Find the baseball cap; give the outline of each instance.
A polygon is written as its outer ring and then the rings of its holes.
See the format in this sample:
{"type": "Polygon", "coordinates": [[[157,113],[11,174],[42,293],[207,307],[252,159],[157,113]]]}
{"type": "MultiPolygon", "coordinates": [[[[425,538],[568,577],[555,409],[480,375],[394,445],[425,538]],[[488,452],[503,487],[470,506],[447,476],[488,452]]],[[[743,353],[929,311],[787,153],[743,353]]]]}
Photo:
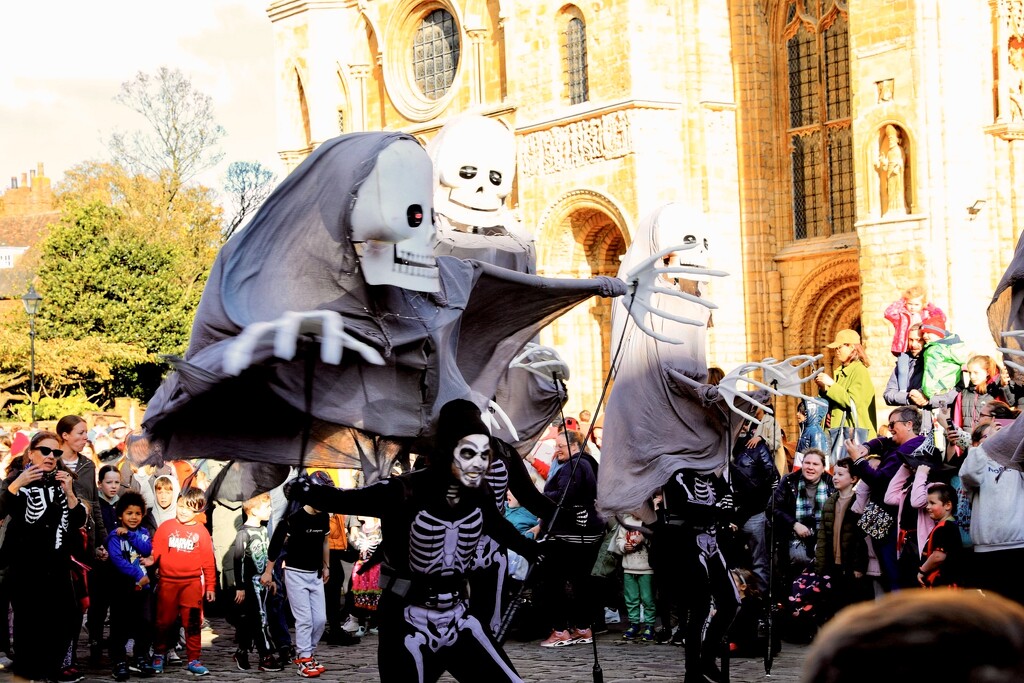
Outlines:
{"type": "Polygon", "coordinates": [[[828,347],[826,348],[835,349],[845,344],[860,344],[861,340],[860,335],[855,330],[849,329],[839,330],[834,341],[826,346],[828,347]]]}

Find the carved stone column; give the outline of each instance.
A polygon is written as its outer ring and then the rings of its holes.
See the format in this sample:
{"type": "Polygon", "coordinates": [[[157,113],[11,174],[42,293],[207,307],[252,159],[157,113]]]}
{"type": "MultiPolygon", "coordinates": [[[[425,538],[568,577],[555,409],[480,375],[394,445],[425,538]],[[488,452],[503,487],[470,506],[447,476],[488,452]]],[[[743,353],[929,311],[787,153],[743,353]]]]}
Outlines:
{"type": "Polygon", "coordinates": [[[357,120],[353,122],[352,131],[365,131],[367,128],[366,105],[366,81],[371,71],[371,66],[367,64],[355,64],[349,66],[349,72],[356,81],[357,86],[356,91],[356,98],[352,108],[357,120]]]}
{"type": "Polygon", "coordinates": [[[482,104],[484,97],[486,68],[485,70],[483,44],[488,34],[487,30],[483,28],[466,29],[471,47],[473,63],[473,78],[471,84],[471,98],[472,104],[482,104]]]}

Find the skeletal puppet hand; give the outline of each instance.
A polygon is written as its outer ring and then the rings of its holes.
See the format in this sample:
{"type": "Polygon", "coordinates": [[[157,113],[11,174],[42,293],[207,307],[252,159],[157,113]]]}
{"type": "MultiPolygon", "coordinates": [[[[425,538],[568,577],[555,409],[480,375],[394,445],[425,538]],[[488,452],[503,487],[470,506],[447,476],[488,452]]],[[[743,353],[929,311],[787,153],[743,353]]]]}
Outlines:
{"type": "Polygon", "coordinates": [[[801,385],[815,377],[823,371],[820,367],[807,377],[801,377],[799,373],[805,368],[814,363],[823,356],[796,355],[779,362],[772,358],[767,358],[760,362],[746,363],[729,372],[720,382],[718,386],[719,392],[733,412],[760,425],[760,420],[736,406],[736,398],[740,397],[769,414],[773,413],[770,407],[757,401],[739,389],[740,382],[765,390],[776,396],[787,396],[802,399],[814,399],[802,393],[801,385]],[[751,374],[761,371],[763,381],[756,380],[751,374]]]}
{"type": "Polygon", "coordinates": [[[224,356],[223,369],[227,374],[238,375],[252,364],[254,354],[258,346],[273,342],[273,356],[287,360],[293,359],[296,353],[298,339],[305,336],[316,337],[320,344],[320,358],[322,362],[335,365],[340,364],[344,347],[359,352],[365,361],[372,364],[383,365],[385,361],[377,350],[345,332],[342,316],[334,311],[316,310],[300,312],[288,311],[276,320],[250,324],[232,341],[224,356]]]}
{"type": "MultiPolygon", "coordinates": [[[[801,392],[801,384],[811,380],[821,372],[820,368],[805,378],[799,376],[800,371],[817,361],[821,356],[798,355],[780,361],[770,358],[760,362],[752,362],[741,365],[726,374],[716,387],[712,387],[726,403],[732,411],[747,420],[760,424],[760,420],[736,405],[736,399],[740,398],[769,414],[773,413],[769,405],[760,402],[738,387],[741,383],[765,390],[776,396],[789,396],[797,398],[815,400],[801,392]],[[761,371],[763,381],[754,378],[751,374],[761,371]]],[[[672,377],[687,384],[696,389],[705,385],[681,373],[672,373],[672,377]]]]}
{"type": "Polygon", "coordinates": [[[760,367],[763,371],[764,382],[769,385],[768,389],[778,396],[786,396],[803,400],[811,400],[814,398],[803,393],[802,385],[813,380],[823,372],[824,368],[818,367],[809,375],[805,377],[800,377],[800,372],[809,366],[813,366],[823,358],[823,354],[813,355],[802,354],[793,356],[780,361],[770,358],[766,358],[760,363],[752,364],[760,367]]]}
{"type": "MultiPolygon", "coordinates": [[[[1019,375],[1024,374],[1024,351],[1018,349],[1014,349],[1001,347],[997,349],[1004,354],[1004,365],[1019,375]]],[[[1011,330],[1000,333],[1003,338],[1009,337],[1019,339],[1024,338],[1024,330],[1011,330]]],[[[1024,341],[1017,342],[1024,345],[1024,341]]]]}
{"type": "Polygon", "coordinates": [[[683,299],[711,309],[718,307],[710,300],[672,288],[658,285],[658,277],[675,275],[691,279],[727,276],[726,272],[691,266],[655,266],[673,253],[694,248],[693,244],[670,247],[655,254],[636,266],[626,274],[628,289],[627,296],[620,299],[639,328],[654,339],[668,343],[681,343],[681,340],[662,335],[652,330],[645,320],[647,314],[668,319],[678,323],[696,326],[704,326],[704,322],[672,314],[657,308],[652,303],[652,296],[658,293],[683,299]]]}
{"type": "Polygon", "coordinates": [[[569,379],[570,371],[568,366],[555,349],[532,342],[528,342],[523,349],[510,363],[509,368],[520,368],[549,380],[559,379],[564,381],[569,379]]]}

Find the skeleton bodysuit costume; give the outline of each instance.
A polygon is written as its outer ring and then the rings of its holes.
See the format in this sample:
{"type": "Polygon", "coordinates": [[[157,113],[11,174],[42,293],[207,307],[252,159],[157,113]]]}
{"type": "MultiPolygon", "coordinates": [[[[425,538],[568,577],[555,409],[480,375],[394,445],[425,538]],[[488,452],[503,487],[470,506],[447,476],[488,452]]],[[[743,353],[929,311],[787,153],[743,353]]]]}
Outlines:
{"type": "Polygon", "coordinates": [[[468,401],[452,401],[441,410],[436,451],[429,468],[394,477],[362,489],[341,490],[304,483],[296,486],[293,497],[320,510],[378,517],[381,521],[384,559],[381,581],[379,667],[381,681],[436,681],[446,669],[459,681],[520,681],[519,676],[485,625],[469,613],[466,578],[474,563],[480,539],[484,533],[532,560],[536,558],[535,544],[522,536],[498,513],[491,490],[482,485],[487,463],[488,439],[482,438],[482,450],[463,458],[448,447],[487,430],[479,420],[479,411],[468,401]],[[465,415],[475,413],[476,420],[466,433],[465,415]]]}
{"type": "Polygon", "coordinates": [[[717,543],[717,529],[734,511],[729,482],[713,473],[702,474],[692,470],[678,470],[663,487],[666,510],[665,523],[669,567],[675,581],[673,588],[681,594],[686,606],[685,646],[686,680],[703,681],[702,672],[713,671],[717,647],[735,616],[740,600],[729,574],[725,559],[717,543]],[[716,612],[711,614],[712,598],[716,612]]]}
{"type": "Polygon", "coordinates": [[[16,671],[27,678],[56,678],[66,653],[81,626],[81,618],[71,581],[70,550],[86,520],[85,507],[79,504],[70,509],[64,490],[57,481],[46,477],[21,487],[17,494],[10,494],[9,486],[21,472],[17,471],[8,476],[0,486],[0,518],[10,515],[3,550],[8,565],[7,580],[14,586],[41,586],[41,590],[12,591],[12,603],[15,609],[14,645],[19,654],[16,671]]]}
{"type": "MultiPolygon", "coordinates": [[[[507,493],[510,488],[521,505],[541,519],[551,519],[556,506],[535,487],[519,454],[508,444],[492,438],[492,460],[486,478],[499,513],[503,515],[507,504],[507,493]]],[[[493,539],[483,536],[478,547],[475,568],[470,577],[472,591],[471,612],[495,634],[499,630],[502,614],[502,601],[505,577],[507,573],[508,559],[504,548],[493,539]]]]}

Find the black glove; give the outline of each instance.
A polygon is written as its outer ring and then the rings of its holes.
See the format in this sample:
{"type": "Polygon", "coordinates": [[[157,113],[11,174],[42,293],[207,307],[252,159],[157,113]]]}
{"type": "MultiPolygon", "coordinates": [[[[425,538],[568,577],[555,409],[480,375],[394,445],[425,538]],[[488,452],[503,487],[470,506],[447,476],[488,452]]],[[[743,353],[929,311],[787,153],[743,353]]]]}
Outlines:
{"type": "Polygon", "coordinates": [[[313,482],[305,473],[284,485],[283,492],[288,500],[294,502],[304,502],[307,498],[312,489],[313,482]]]}

